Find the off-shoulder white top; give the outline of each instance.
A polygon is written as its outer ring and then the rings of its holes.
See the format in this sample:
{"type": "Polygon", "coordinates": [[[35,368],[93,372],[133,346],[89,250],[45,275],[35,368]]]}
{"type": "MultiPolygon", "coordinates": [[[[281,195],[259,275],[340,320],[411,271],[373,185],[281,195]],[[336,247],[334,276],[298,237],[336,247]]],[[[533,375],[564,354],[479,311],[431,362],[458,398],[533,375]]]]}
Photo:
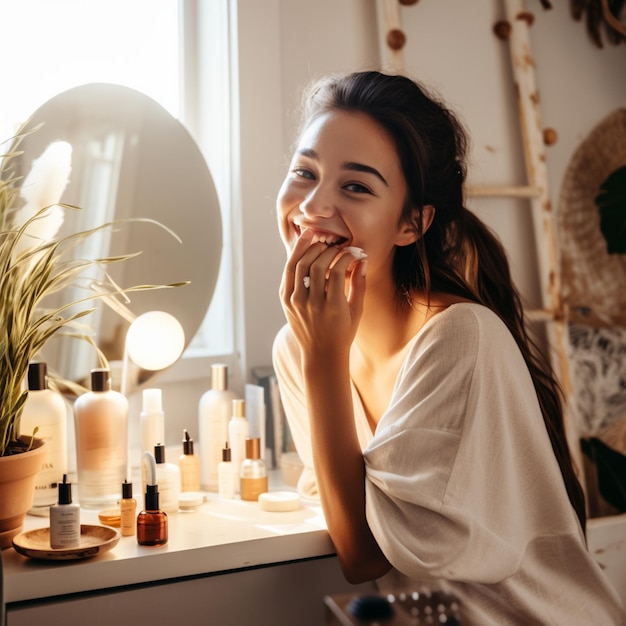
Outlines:
{"type": "MultiPolygon", "coordinates": [[[[510,331],[492,311],[478,304],[459,303],[434,316],[415,337],[399,373],[388,408],[372,434],[358,392],[353,388],[355,423],[366,466],[366,514],[371,531],[394,570],[378,584],[413,588],[421,582],[437,581],[461,598],[468,623],[484,625],[612,625],[624,623],[619,597],[585,547],[584,536],[568,497],[548,436],[528,369],[510,331]]],[[[303,496],[316,497],[317,491],[298,345],[286,325],[275,338],[273,357],[283,404],[296,447],[305,467],[298,486],[303,496]]]]}

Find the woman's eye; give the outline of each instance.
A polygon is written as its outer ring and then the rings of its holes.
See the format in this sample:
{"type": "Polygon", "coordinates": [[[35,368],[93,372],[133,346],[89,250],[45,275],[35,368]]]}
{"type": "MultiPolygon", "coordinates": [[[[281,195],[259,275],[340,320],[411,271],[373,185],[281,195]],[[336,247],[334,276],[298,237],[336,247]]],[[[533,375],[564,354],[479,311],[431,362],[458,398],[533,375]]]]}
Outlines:
{"type": "Polygon", "coordinates": [[[292,173],[297,176],[300,177],[310,179],[314,179],[314,177],[313,173],[309,170],[305,168],[300,167],[296,167],[292,169],[292,173]]]}
{"type": "Polygon", "coordinates": [[[351,192],[359,193],[363,193],[372,194],[369,188],[361,184],[357,183],[350,183],[346,185],[343,188],[351,192]]]}

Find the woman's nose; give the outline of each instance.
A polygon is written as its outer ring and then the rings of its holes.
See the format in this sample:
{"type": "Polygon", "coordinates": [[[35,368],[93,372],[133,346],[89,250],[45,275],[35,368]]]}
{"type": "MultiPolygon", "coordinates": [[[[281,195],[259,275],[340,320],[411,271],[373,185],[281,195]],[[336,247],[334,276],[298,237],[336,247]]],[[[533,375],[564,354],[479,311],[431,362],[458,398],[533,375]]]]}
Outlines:
{"type": "Polygon", "coordinates": [[[321,185],[318,185],[308,193],[300,203],[300,211],[307,217],[328,217],[336,211],[333,196],[328,189],[321,185]]]}

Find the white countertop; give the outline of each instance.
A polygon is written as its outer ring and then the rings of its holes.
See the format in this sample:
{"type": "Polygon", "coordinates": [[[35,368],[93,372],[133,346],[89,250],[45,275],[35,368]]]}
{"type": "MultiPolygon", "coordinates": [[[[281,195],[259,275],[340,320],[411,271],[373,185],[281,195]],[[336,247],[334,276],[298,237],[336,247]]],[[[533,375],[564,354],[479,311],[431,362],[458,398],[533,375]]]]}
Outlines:
{"type": "MultiPolygon", "coordinates": [[[[319,503],[303,501],[299,510],[291,512],[265,512],[257,502],[244,502],[239,499],[222,501],[215,494],[207,494],[207,501],[195,510],[168,514],[168,544],[158,547],[138,546],[135,536],[121,537],[119,543],[109,551],[91,558],[71,561],[42,561],[23,557],[12,548],[2,551],[5,579],[5,599],[6,603],[31,600],[85,591],[103,590],[122,586],[240,569],[334,554],[319,503]]],[[[24,531],[49,526],[48,518],[29,516],[25,518],[24,531]]],[[[99,524],[97,511],[81,510],[81,524],[99,524]]]]}

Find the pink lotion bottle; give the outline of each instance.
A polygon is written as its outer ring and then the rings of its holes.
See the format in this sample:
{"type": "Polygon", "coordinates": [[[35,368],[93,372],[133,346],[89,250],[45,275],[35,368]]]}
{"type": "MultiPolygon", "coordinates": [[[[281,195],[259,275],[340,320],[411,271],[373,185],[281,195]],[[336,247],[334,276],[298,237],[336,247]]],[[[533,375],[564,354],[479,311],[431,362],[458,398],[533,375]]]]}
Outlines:
{"type": "Polygon", "coordinates": [[[111,389],[110,370],[101,368],[91,370],[91,391],[78,397],[74,404],[78,485],[78,498],[81,506],[88,508],[108,508],[116,506],[119,498],[119,485],[125,480],[127,473],[127,430],[129,405],[127,399],[120,393],[111,389]]]}

